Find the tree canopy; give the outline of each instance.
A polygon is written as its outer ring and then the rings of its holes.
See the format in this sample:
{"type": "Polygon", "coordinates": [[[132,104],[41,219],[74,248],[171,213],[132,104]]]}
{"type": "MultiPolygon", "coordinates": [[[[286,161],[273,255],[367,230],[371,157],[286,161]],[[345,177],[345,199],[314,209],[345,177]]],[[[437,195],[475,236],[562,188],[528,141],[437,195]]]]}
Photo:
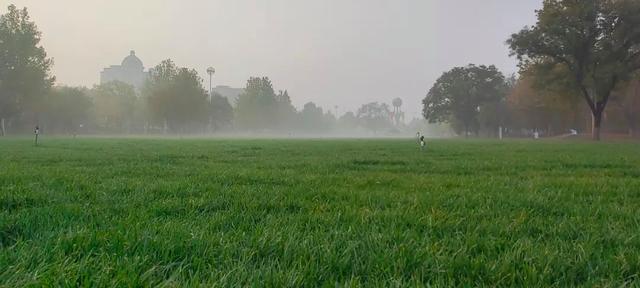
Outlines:
{"type": "Polygon", "coordinates": [[[95,107],[96,124],[104,131],[114,133],[132,129],[137,98],[134,86],[118,81],[114,81],[95,86],[92,91],[95,107]]]}
{"type": "Polygon", "coordinates": [[[295,129],[299,126],[297,122],[298,118],[297,112],[296,108],[292,105],[291,99],[287,90],[279,91],[278,95],[276,95],[276,127],[282,131],[290,131],[295,129]]]}
{"type": "Polygon", "coordinates": [[[178,67],[169,59],[163,61],[151,70],[149,78],[145,84],[143,91],[144,96],[146,97],[152,120],[159,124],[163,125],[175,132],[184,132],[187,127],[202,126],[208,121],[207,117],[208,111],[207,98],[207,94],[202,84],[202,80],[195,70],[191,69],[178,67]]]}
{"type": "Polygon", "coordinates": [[[324,115],[323,109],[312,102],[307,102],[304,106],[302,111],[300,112],[302,128],[306,131],[312,131],[316,132],[325,130],[327,127],[324,115]]]}
{"type": "Polygon", "coordinates": [[[457,124],[456,127],[467,135],[473,130],[477,135],[480,125],[478,116],[482,106],[498,102],[505,97],[505,78],[501,72],[499,72],[495,66],[483,66],[469,65],[465,67],[457,67],[445,73],[439,78],[423,100],[423,116],[431,123],[438,123],[447,122],[457,124]]]}
{"type": "Polygon", "coordinates": [[[212,118],[212,123],[214,131],[216,131],[226,127],[231,127],[233,120],[233,108],[230,104],[227,98],[219,94],[214,92],[211,96],[211,100],[209,106],[210,111],[209,112],[212,118]]]}
{"type": "MultiPolygon", "coordinates": [[[[6,14],[0,15],[0,117],[3,123],[7,119],[22,118],[25,122],[38,123],[38,112],[42,112],[41,104],[44,96],[54,83],[55,79],[50,73],[52,61],[47,55],[44,49],[40,44],[41,34],[34,22],[30,20],[27,9],[18,9],[15,5],[10,5],[6,14]]],[[[5,133],[1,130],[0,135],[5,133]]]]}
{"type": "Polygon", "coordinates": [[[61,86],[63,87],[54,87],[47,95],[45,100],[44,117],[44,125],[40,126],[48,133],[64,133],[75,134],[80,130],[81,126],[85,126],[89,124],[91,115],[91,109],[93,105],[92,99],[88,95],[87,89],[75,87],[61,86]]]}
{"type": "Polygon", "coordinates": [[[636,0],[620,0],[612,1],[590,0],[544,0],[542,9],[537,12],[538,21],[534,27],[526,27],[507,41],[513,55],[517,55],[522,70],[545,69],[559,65],[566,67],[564,77],[569,88],[575,88],[587,103],[593,115],[593,138],[599,140],[603,114],[612,92],[618,84],[640,68],[640,2],[636,0]]]}
{"type": "Polygon", "coordinates": [[[275,125],[277,117],[277,104],[276,95],[274,91],[272,83],[268,77],[251,77],[247,82],[244,92],[240,94],[237,100],[236,113],[236,119],[238,127],[245,130],[258,130],[273,129],[275,125]]]}
{"type": "Polygon", "coordinates": [[[388,104],[384,103],[373,102],[371,103],[365,104],[358,109],[356,117],[361,125],[371,131],[375,134],[382,130],[391,128],[393,126],[391,114],[391,111],[388,104]]]}

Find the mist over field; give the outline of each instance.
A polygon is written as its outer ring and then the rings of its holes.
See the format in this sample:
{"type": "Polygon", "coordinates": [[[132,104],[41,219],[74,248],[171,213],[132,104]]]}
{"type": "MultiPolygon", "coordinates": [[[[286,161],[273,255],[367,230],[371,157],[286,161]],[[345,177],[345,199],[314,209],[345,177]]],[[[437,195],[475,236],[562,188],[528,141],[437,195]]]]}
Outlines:
{"type": "MultiPolygon", "coordinates": [[[[44,134],[81,135],[240,135],[305,137],[312,136],[354,137],[406,137],[421,133],[430,137],[474,136],[491,137],[553,137],[597,133],[634,136],[638,121],[639,83],[624,70],[610,86],[606,75],[602,75],[601,87],[575,82],[560,69],[543,68],[545,60],[523,50],[513,37],[523,28],[534,26],[543,1],[386,1],[382,0],[326,1],[315,3],[286,0],[268,1],[91,1],[67,0],[58,2],[15,0],[12,7],[29,9],[22,27],[5,35],[35,35],[35,42],[17,42],[6,48],[32,52],[38,60],[40,82],[22,87],[7,87],[8,83],[34,77],[35,73],[7,75],[0,126],[2,133],[30,133],[37,125],[44,134]],[[483,88],[476,83],[485,76],[491,78],[483,88]],[[443,85],[450,85],[453,90],[437,91],[443,85]],[[591,93],[602,90],[602,96],[591,93]]],[[[557,59],[573,59],[558,54],[557,59]]]]}
{"type": "Polygon", "coordinates": [[[504,42],[510,34],[525,26],[535,23],[533,11],[541,6],[538,0],[512,1],[497,0],[481,1],[386,1],[382,0],[322,1],[263,0],[215,1],[195,0],[183,1],[65,0],[60,1],[18,0],[8,2],[20,7],[27,7],[43,34],[42,44],[55,62],[52,70],[60,84],[91,87],[99,82],[99,73],[103,68],[119,63],[134,49],[148,69],[171,57],[178,65],[196,69],[202,78],[207,78],[206,70],[210,65],[218,69],[213,84],[242,88],[250,76],[268,76],[273,80],[276,90],[289,90],[296,109],[301,109],[310,100],[332,113],[336,104],[340,114],[358,109],[362,104],[375,101],[389,103],[395,97],[404,98],[409,119],[420,116],[420,102],[437,77],[445,70],[470,63],[495,64],[508,75],[517,71],[515,59],[509,57],[504,42]]]}
{"type": "MultiPolygon", "coordinates": [[[[423,118],[421,102],[439,75],[452,67],[473,63],[497,65],[507,76],[517,72],[517,60],[509,56],[505,41],[511,33],[536,21],[532,12],[541,6],[539,1],[488,1],[471,3],[443,1],[325,1],[318,3],[291,1],[120,1],[89,1],[67,0],[59,2],[19,0],[10,2],[20,8],[25,6],[41,32],[41,43],[52,62],[49,73],[55,76],[54,86],[86,87],[95,108],[86,119],[79,119],[61,128],[59,124],[39,123],[43,130],[53,134],[71,134],[73,130],[82,130],[90,134],[145,134],[145,125],[164,131],[164,123],[151,123],[143,105],[113,116],[135,124],[136,128],[120,128],[125,124],[105,123],[100,106],[109,105],[95,99],[95,85],[106,84],[100,73],[112,65],[120,65],[132,49],[143,64],[145,72],[169,58],[178,66],[193,69],[202,80],[202,89],[209,91],[207,68],[214,67],[216,71],[212,78],[213,87],[222,86],[239,89],[245,88],[249,77],[269,77],[275,94],[287,90],[292,107],[302,114],[306,104],[312,102],[326,114],[332,114],[324,122],[295,128],[267,129],[262,134],[296,134],[380,136],[391,134],[413,135],[419,131],[436,136],[449,136],[455,134],[447,127],[425,127],[424,121],[410,122],[423,118]],[[374,102],[385,103],[384,118],[411,126],[405,129],[383,124],[375,132],[365,127],[353,129],[353,123],[335,123],[337,119],[346,116],[343,122],[351,122],[349,111],[356,116],[363,105],[374,102]],[[402,99],[401,115],[395,115],[392,103],[395,98],[402,99]],[[475,14],[485,15],[479,20],[475,14]]],[[[31,131],[35,120],[11,130],[31,131]]],[[[188,133],[210,133],[214,129],[192,128],[188,133]]],[[[295,122],[321,122],[319,115],[295,122]]],[[[235,108],[234,97],[227,100],[235,108]]],[[[142,100],[144,92],[138,91],[138,98],[142,100]]],[[[253,128],[251,134],[264,129],[253,128]]],[[[312,109],[308,114],[320,113],[312,109]]]]}

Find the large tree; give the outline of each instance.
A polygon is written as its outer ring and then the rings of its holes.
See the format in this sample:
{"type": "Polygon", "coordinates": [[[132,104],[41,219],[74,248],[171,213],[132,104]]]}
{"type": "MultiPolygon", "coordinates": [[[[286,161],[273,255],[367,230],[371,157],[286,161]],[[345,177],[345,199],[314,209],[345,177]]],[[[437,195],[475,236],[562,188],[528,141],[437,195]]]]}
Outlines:
{"type": "Polygon", "coordinates": [[[248,81],[243,93],[238,96],[236,110],[236,121],[239,128],[247,130],[265,130],[274,129],[277,121],[277,112],[278,102],[271,82],[268,77],[251,77],[248,81]]]}
{"type": "Polygon", "coordinates": [[[187,127],[202,126],[207,122],[208,105],[207,104],[207,94],[202,84],[202,80],[198,75],[196,71],[192,69],[178,67],[170,60],[165,60],[151,70],[151,74],[144,87],[143,92],[147,100],[148,105],[152,120],[168,129],[170,129],[175,132],[186,132],[187,127]]]}
{"type": "Polygon", "coordinates": [[[276,116],[277,114],[276,123],[276,127],[281,130],[289,132],[298,126],[298,116],[296,108],[292,104],[291,99],[287,90],[283,91],[279,91],[278,95],[276,95],[276,116]]]}
{"type": "Polygon", "coordinates": [[[225,127],[231,126],[233,119],[233,109],[229,102],[227,98],[219,94],[220,93],[213,92],[209,108],[209,112],[211,116],[212,124],[214,130],[219,130],[225,127]]]}
{"type": "Polygon", "coordinates": [[[95,113],[97,124],[103,129],[109,132],[115,132],[119,133],[126,132],[131,132],[133,124],[137,98],[134,86],[118,81],[110,82],[95,86],[92,91],[95,105],[95,113]]]}
{"type": "Polygon", "coordinates": [[[437,123],[448,122],[454,124],[455,127],[466,136],[472,131],[478,133],[480,125],[478,117],[480,111],[483,106],[498,102],[504,97],[505,91],[505,78],[501,72],[499,72],[495,66],[483,66],[469,65],[465,67],[457,67],[445,73],[439,78],[423,100],[423,116],[431,123],[437,123]]]}
{"type": "Polygon", "coordinates": [[[542,9],[537,12],[538,21],[534,27],[526,27],[507,41],[513,54],[517,55],[522,69],[535,69],[558,65],[566,67],[566,77],[572,87],[579,91],[591,110],[593,118],[592,125],[592,138],[599,141],[603,115],[611,94],[620,82],[628,78],[632,73],[640,68],[640,1],[634,0],[544,0],[542,9]]]}
{"type": "Polygon", "coordinates": [[[507,105],[512,116],[509,127],[515,130],[520,129],[540,131],[546,134],[562,134],[566,133],[571,129],[582,130],[584,127],[583,119],[585,119],[584,108],[581,104],[581,99],[569,91],[561,92],[555,89],[547,89],[549,81],[544,86],[537,84],[544,82],[534,74],[523,74],[510,91],[507,97],[507,105]],[[576,106],[582,108],[577,110],[576,106]]]}
{"type": "Polygon", "coordinates": [[[55,80],[50,74],[50,69],[53,61],[48,57],[44,49],[40,44],[41,34],[34,22],[31,21],[26,8],[18,9],[15,5],[10,5],[6,14],[0,16],[0,136],[5,134],[4,129],[7,119],[26,118],[37,123],[37,114],[44,108],[40,104],[55,80]]]}
{"type": "Polygon", "coordinates": [[[66,133],[75,134],[83,126],[87,125],[90,120],[91,109],[93,105],[92,100],[89,96],[86,88],[72,87],[63,86],[61,87],[54,87],[46,97],[45,102],[44,114],[46,120],[40,128],[49,133],[66,133]]]}
{"type": "Polygon", "coordinates": [[[176,77],[178,68],[176,66],[171,60],[164,60],[150,71],[150,75],[143,87],[142,94],[147,104],[146,104],[149,120],[149,122],[162,126],[167,133],[169,119],[171,112],[173,93],[172,81],[176,77]]]}
{"type": "Polygon", "coordinates": [[[376,134],[381,130],[388,129],[393,126],[391,114],[392,114],[391,110],[388,105],[384,103],[373,102],[364,105],[359,108],[357,112],[356,116],[361,125],[376,134]]]}
{"type": "Polygon", "coordinates": [[[503,86],[504,92],[499,94],[495,101],[490,101],[480,106],[480,110],[478,115],[478,119],[482,130],[486,131],[488,135],[499,137],[503,130],[511,122],[512,116],[508,108],[507,98],[507,94],[512,91],[517,82],[515,75],[512,75],[505,79],[505,85],[503,86]]]}
{"type": "Polygon", "coordinates": [[[325,132],[328,126],[325,120],[325,116],[322,108],[318,106],[313,102],[309,102],[304,105],[303,109],[300,113],[301,122],[303,130],[308,134],[313,134],[321,132],[325,132]]]}

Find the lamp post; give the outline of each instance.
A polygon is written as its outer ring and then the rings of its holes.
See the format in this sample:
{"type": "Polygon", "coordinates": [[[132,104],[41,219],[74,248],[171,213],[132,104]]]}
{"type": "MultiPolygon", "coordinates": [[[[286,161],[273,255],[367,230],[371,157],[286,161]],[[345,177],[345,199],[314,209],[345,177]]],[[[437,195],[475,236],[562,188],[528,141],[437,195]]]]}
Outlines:
{"type": "Polygon", "coordinates": [[[210,78],[210,82],[209,97],[210,105],[212,102],[212,78],[215,73],[215,68],[211,67],[210,66],[207,70],[208,75],[209,73],[210,78]]]}
{"type": "Polygon", "coordinates": [[[209,106],[208,110],[209,116],[208,130],[212,133],[213,131],[212,126],[213,128],[213,121],[211,113],[212,113],[211,107],[212,103],[212,78],[215,73],[215,68],[211,67],[210,67],[206,70],[210,78],[209,97],[209,106]]]}

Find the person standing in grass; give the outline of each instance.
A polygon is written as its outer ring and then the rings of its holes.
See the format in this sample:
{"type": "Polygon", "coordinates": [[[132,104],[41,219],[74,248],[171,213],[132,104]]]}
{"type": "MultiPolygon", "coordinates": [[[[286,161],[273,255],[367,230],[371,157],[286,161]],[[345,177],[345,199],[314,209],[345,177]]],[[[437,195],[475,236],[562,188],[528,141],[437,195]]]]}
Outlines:
{"type": "Polygon", "coordinates": [[[416,136],[417,136],[418,143],[420,146],[422,151],[423,150],[424,150],[426,146],[425,138],[423,134],[422,136],[420,132],[417,132],[416,136]]]}
{"type": "Polygon", "coordinates": [[[39,145],[38,144],[38,139],[39,133],[40,131],[39,126],[36,125],[35,130],[34,128],[35,142],[35,146],[39,145]]]}

